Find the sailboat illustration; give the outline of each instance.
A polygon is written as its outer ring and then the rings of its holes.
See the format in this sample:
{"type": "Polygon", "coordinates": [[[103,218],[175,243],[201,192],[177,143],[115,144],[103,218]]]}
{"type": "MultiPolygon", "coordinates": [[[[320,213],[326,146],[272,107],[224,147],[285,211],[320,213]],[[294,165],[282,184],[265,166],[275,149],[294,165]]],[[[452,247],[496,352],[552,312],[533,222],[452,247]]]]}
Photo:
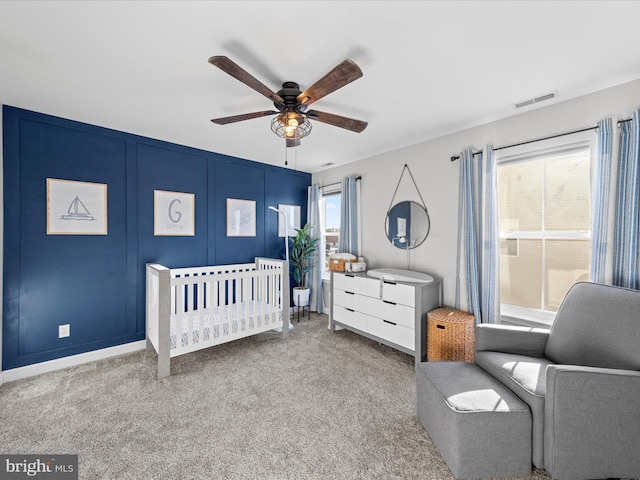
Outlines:
{"type": "Polygon", "coordinates": [[[97,219],[91,214],[83,203],[76,194],[68,209],[67,214],[63,214],[60,218],[64,220],[82,220],[93,221],[97,219]]]}

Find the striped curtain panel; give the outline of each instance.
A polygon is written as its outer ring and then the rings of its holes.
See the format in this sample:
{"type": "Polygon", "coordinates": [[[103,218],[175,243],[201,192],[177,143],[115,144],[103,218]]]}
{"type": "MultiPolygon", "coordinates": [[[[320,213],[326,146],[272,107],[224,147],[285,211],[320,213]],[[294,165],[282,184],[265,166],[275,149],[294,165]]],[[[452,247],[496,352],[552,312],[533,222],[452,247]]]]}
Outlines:
{"type": "Polygon", "coordinates": [[[640,161],[639,154],[640,132],[640,109],[633,113],[632,121],[621,123],[619,135],[619,148],[617,186],[616,208],[614,228],[614,237],[613,284],[627,288],[640,289],[640,259],[638,250],[640,230],[640,213],[639,209],[640,195],[640,161]]]}
{"type": "Polygon", "coordinates": [[[477,153],[475,159],[471,150],[464,151],[460,156],[457,263],[455,307],[473,313],[477,323],[498,323],[500,318],[499,259],[499,244],[497,190],[497,177],[495,157],[492,146],[487,146],[484,153],[477,153]]]}
{"type": "Polygon", "coordinates": [[[317,185],[308,186],[308,201],[307,222],[311,227],[310,231],[311,237],[318,240],[318,248],[314,257],[313,264],[313,268],[309,274],[308,285],[311,292],[310,305],[310,309],[319,313],[323,313],[322,278],[324,267],[324,246],[322,243],[322,233],[324,229],[320,207],[322,196],[321,188],[317,185]]]}
{"type": "Polygon", "coordinates": [[[359,257],[358,228],[358,206],[357,181],[355,176],[344,177],[342,182],[341,213],[340,225],[339,248],[339,253],[349,253],[359,257]]]}
{"type": "MultiPolygon", "coordinates": [[[[478,182],[476,164],[471,150],[467,149],[461,153],[460,158],[458,225],[457,265],[455,299],[455,308],[468,311],[474,314],[478,323],[481,321],[480,298],[480,280],[478,264],[479,251],[478,234],[478,215],[479,203],[477,195],[477,186],[478,182]]],[[[478,161],[480,170],[482,161],[481,156],[478,161]]]]}
{"type": "Polygon", "coordinates": [[[485,149],[484,156],[485,160],[484,185],[484,218],[482,236],[482,273],[481,306],[483,323],[499,323],[500,316],[499,249],[499,232],[498,213],[497,180],[496,162],[493,147],[489,145],[485,149]]]}
{"type": "Polygon", "coordinates": [[[612,259],[611,236],[612,229],[609,211],[614,202],[610,199],[612,190],[611,188],[613,152],[613,120],[609,118],[598,122],[596,155],[592,163],[593,174],[592,179],[592,235],[590,267],[591,282],[612,284],[610,268],[612,259]]]}

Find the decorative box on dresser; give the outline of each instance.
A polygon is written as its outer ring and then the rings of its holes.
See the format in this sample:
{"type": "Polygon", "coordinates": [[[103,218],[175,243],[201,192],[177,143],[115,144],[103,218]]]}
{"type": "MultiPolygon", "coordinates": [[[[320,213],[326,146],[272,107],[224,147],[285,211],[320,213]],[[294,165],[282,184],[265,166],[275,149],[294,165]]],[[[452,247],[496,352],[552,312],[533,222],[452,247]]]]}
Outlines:
{"type": "Polygon", "coordinates": [[[424,284],[394,281],[370,277],[365,273],[342,273],[333,271],[331,275],[331,297],[329,321],[330,330],[334,332],[335,326],[339,326],[414,356],[417,362],[427,360],[427,312],[441,306],[441,280],[434,278],[433,282],[424,284]]]}

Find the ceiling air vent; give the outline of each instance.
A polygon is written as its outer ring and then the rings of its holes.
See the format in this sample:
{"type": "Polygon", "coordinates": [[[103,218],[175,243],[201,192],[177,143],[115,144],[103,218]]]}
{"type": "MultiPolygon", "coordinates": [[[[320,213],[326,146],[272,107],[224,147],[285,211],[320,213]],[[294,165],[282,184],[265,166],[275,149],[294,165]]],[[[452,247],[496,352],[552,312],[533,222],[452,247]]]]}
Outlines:
{"type": "Polygon", "coordinates": [[[513,108],[517,109],[536,104],[559,97],[557,91],[555,91],[550,93],[533,98],[529,99],[513,104],[513,108]]]}

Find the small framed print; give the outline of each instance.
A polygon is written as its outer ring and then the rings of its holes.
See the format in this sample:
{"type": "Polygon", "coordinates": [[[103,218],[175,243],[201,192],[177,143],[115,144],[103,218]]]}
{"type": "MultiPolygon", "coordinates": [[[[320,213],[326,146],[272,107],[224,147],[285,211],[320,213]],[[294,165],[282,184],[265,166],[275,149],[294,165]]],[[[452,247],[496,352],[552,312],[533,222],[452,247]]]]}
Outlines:
{"type": "Polygon", "coordinates": [[[256,237],[256,202],[252,200],[247,200],[227,198],[227,237],[234,237],[239,236],[250,237],[256,237]]]}
{"type": "Polygon", "coordinates": [[[47,235],[107,235],[107,184],[46,178],[47,216],[47,235]]]}
{"type": "Polygon", "coordinates": [[[286,215],[278,214],[278,237],[286,237],[284,236],[295,237],[297,234],[297,229],[300,229],[300,206],[282,204],[278,204],[278,210],[286,215]],[[285,216],[288,223],[285,227],[285,216]]]}
{"type": "Polygon", "coordinates": [[[154,190],[154,236],[195,236],[195,217],[194,213],[195,203],[195,195],[190,193],[175,192],[158,190],[154,190]]]}

